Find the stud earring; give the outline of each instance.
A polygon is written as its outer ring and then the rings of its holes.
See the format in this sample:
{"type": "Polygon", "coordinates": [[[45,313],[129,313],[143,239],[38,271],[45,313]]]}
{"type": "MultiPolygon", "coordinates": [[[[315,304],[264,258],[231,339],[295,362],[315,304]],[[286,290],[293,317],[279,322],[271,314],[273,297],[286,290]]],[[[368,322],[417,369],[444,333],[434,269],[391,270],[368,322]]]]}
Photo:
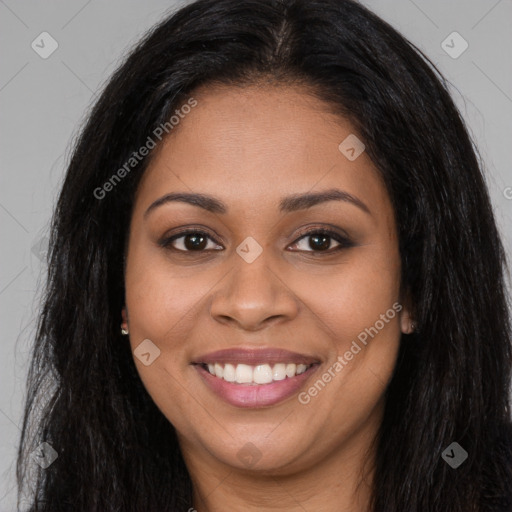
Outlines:
{"type": "Polygon", "coordinates": [[[412,333],[413,332],[414,332],[416,328],[416,324],[415,322],[411,322],[410,328],[412,333]]]}
{"type": "Polygon", "coordinates": [[[124,335],[128,335],[129,333],[128,329],[122,326],[121,329],[121,334],[124,335]]]}

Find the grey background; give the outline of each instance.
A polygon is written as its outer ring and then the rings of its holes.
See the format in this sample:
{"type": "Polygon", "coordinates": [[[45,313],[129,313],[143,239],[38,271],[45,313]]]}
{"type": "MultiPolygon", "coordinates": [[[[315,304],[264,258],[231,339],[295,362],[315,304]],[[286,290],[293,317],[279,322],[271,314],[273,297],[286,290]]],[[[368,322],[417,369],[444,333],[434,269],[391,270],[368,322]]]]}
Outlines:
{"type": "MultiPolygon", "coordinates": [[[[0,268],[0,315],[2,355],[0,369],[0,511],[14,510],[16,490],[14,476],[16,449],[19,438],[29,351],[34,335],[36,312],[45,270],[41,261],[51,212],[61,183],[71,143],[98,90],[114,70],[127,49],[166,12],[185,2],[154,0],[112,0],[66,1],[62,0],[30,1],[0,0],[0,44],[1,60],[0,89],[0,149],[1,153],[0,210],[1,263],[0,268]],[[30,45],[42,31],[47,31],[58,43],[58,48],[48,59],[42,59],[30,45]]],[[[511,247],[512,235],[512,179],[511,163],[512,145],[512,38],[510,28],[512,0],[368,0],[363,2],[407,37],[429,56],[453,85],[454,98],[469,126],[485,163],[489,187],[508,253],[511,247]],[[446,53],[440,45],[452,31],[458,31],[470,46],[456,60],[446,53]]]]}

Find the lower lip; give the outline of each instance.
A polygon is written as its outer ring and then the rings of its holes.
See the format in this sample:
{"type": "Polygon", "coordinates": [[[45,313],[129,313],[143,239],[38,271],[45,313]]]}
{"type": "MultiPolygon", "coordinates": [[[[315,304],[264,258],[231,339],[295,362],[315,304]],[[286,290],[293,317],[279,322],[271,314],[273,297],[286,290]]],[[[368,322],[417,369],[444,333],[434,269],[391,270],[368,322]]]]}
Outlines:
{"type": "Polygon", "coordinates": [[[270,406],[274,405],[288,398],[296,393],[303,385],[308,378],[315,372],[319,365],[315,364],[309,368],[302,374],[289,378],[267,384],[256,385],[240,384],[228,382],[221,378],[214,376],[202,366],[196,364],[194,366],[203,380],[213,392],[230,404],[237,407],[256,408],[270,406]]]}

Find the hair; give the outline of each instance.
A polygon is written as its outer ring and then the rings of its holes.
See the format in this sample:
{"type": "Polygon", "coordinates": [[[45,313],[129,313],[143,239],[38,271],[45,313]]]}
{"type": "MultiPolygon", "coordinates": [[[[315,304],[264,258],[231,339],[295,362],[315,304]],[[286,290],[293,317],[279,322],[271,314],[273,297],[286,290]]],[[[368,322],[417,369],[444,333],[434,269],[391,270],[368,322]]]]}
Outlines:
{"type": "Polygon", "coordinates": [[[33,472],[30,511],[185,511],[192,503],[192,484],[180,451],[175,430],[154,403],[137,374],[128,339],[120,334],[121,311],[124,305],[124,261],[132,209],[138,183],[152,156],[146,156],[101,199],[95,194],[199,86],[220,84],[239,87],[270,84],[301,85],[351,122],[366,145],[366,152],[382,175],[395,211],[402,268],[401,285],[413,304],[417,332],[402,337],[395,371],[387,389],[383,420],[375,441],[376,455],[371,510],[375,512],[471,512],[512,510],[512,437],[509,396],[512,361],[509,308],[506,290],[506,261],[477,152],[441,74],[422,52],[376,15],[352,0],[198,0],[171,14],[144,37],[109,80],[76,141],[51,224],[47,280],[28,377],[27,396],[17,463],[18,505],[33,472]],[[43,440],[53,445],[59,456],[47,470],[30,463],[30,454],[43,440]],[[455,470],[440,455],[454,441],[467,451],[468,459],[455,470]]]}

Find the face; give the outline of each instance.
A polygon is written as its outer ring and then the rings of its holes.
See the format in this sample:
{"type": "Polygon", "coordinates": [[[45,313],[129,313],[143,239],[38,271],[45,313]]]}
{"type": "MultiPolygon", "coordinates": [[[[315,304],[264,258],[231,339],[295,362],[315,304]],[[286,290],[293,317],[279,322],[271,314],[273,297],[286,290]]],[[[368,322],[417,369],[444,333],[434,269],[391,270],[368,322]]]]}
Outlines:
{"type": "Polygon", "coordinates": [[[138,188],[130,228],[125,280],[127,305],[123,313],[139,375],[157,406],[176,429],[186,461],[284,473],[312,466],[353,446],[363,446],[375,433],[381,418],[384,392],[394,368],[401,333],[409,330],[410,318],[400,295],[400,262],[394,213],[384,183],[364,150],[359,156],[355,130],[348,121],[329,113],[329,107],[297,87],[202,88],[192,94],[197,103],[158,149],[138,188]]]}

